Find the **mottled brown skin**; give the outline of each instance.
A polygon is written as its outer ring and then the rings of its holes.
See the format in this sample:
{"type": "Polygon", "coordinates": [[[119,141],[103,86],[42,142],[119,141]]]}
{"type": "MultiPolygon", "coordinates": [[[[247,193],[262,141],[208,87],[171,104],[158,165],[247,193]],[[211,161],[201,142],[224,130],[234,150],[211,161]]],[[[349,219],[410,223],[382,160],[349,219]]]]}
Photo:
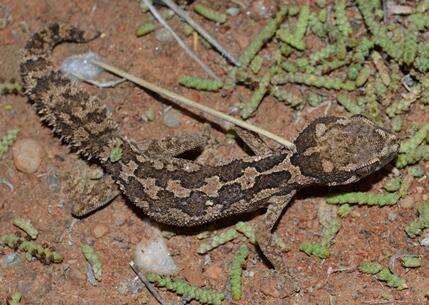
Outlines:
{"type": "Polygon", "coordinates": [[[314,184],[335,185],[352,183],[381,168],[395,157],[398,147],[394,136],[360,115],[350,118],[322,117],[312,122],[299,135],[295,141],[296,149],[294,153],[282,149],[273,152],[245,131],[240,132],[245,140],[258,155],[214,165],[203,165],[197,162],[176,158],[178,154],[190,148],[204,145],[204,139],[199,136],[167,138],[140,148],[120,134],[116,124],[99,100],[85,92],[52,67],[50,56],[54,46],[64,41],[77,42],[87,42],[95,37],[68,25],[54,24],[35,33],[24,48],[21,71],[27,95],[41,116],[64,141],[75,147],[83,157],[96,159],[119,186],[124,195],[153,219],[159,222],[177,226],[190,226],[199,225],[232,215],[268,207],[264,222],[258,228],[259,244],[276,268],[283,269],[278,254],[270,248],[269,235],[282,210],[298,189],[314,184]],[[108,156],[114,147],[121,147],[123,152],[121,160],[111,163],[108,156]]]}

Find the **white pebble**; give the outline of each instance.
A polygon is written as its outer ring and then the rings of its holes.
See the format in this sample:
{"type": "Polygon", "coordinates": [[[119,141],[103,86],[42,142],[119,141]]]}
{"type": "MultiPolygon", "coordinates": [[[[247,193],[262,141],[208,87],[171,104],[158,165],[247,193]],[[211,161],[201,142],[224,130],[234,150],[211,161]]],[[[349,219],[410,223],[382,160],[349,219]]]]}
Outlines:
{"type": "Polygon", "coordinates": [[[421,240],[420,241],[420,245],[422,246],[429,247],[429,237],[426,237],[421,240]]]}
{"type": "Polygon", "coordinates": [[[180,121],[177,116],[176,111],[173,110],[169,110],[165,112],[163,116],[163,123],[168,127],[172,128],[176,128],[180,126],[180,121]]]}
{"type": "Polygon", "coordinates": [[[41,163],[42,157],[42,151],[43,153],[42,147],[38,142],[32,139],[21,139],[16,142],[13,146],[12,151],[13,159],[15,167],[20,171],[26,173],[32,173],[36,172],[39,167],[41,163]]]}
{"type": "Polygon", "coordinates": [[[157,237],[147,242],[141,241],[136,247],[135,251],[134,260],[135,264],[139,267],[140,270],[147,272],[152,272],[163,275],[169,275],[173,274],[177,272],[177,267],[169,252],[169,251],[163,239],[159,237],[157,237]]]}
{"type": "Polygon", "coordinates": [[[174,37],[170,31],[166,29],[162,28],[155,32],[155,38],[160,42],[170,42],[174,41],[174,37]]]}
{"type": "Polygon", "coordinates": [[[226,12],[227,14],[231,16],[235,16],[239,14],[240,12],[240,8],[236,7],[231,7],[227,9],[226,12]]]}
{"type": "Polygon", "coordinates": [[[84,54],[71,56],[64,60],[61,66],[61,71],[71,79],[77,79],[77,75],[85,79],[94,80],[97,76],[103,72],[103,69],[91,63],[91,60],[96,60],[100,61],[101,59],[97,54],[92,52],[89,52],[84,54]]]}

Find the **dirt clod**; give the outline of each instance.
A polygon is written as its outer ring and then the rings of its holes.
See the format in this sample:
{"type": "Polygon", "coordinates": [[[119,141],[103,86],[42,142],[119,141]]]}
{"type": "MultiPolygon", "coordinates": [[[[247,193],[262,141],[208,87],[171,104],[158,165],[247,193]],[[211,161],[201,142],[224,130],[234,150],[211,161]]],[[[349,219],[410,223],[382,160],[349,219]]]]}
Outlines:
{"type": "Polygon", "coordinates": [[[42,156],[43,152],[42,147],[36,140],[31,139],[22,139],[17,141],[13,146],[12,151],[14,164],[17,169],[22,172],[27,173],[35,173],[38,169],[40,165],[42,160],[42,156]]]}
{"type": "Polygon", "coordinates": [[[95,238],[100,238],[106,235],[109,231],[109,227],[107,225],[103,224],[99,224],[95,225],[92,231],[95,238]]]}

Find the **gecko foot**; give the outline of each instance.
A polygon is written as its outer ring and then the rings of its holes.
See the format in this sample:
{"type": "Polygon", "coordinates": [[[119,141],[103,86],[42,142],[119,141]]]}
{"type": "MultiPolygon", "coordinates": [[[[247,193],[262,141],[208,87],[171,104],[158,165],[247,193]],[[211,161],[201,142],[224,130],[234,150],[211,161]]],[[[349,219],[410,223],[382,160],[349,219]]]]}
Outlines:
{"type": "Polygon", "coordinates": [[[292,292],[298,293],[301,289],[300,286],[300,282],[298,278],[289,268],[284,260],[284,252],[276,243],[274,235],[270,233],[270,236],[262,236],[259,233],[257,236],[259,246],[261,250],[264,255],[270,262],[273,266],[275,268],[270,270],[273,277],[278,278],[283,278],[285,281],[285,290],[287,286],[292,292]]]}

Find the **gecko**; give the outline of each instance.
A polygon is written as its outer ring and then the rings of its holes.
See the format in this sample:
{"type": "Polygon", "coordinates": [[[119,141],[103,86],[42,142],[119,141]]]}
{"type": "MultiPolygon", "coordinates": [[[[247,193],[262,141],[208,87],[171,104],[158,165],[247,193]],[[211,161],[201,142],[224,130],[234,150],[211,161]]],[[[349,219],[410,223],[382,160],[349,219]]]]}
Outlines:
{"type": "Polygon", "coordinates": [[[84,158],[95,160],[118,186],[123,195],[152,219],[160,223],[180,227],[189,227],[209,223],[224,218],[260,209],[267,209],[255,228],[259,247],[276,270],[292,278],[280,251],[273,245],[272,232],[284,209],[298,190],[314,185],[332,186],[353,183],[380,169],[394,159],[398,151],[398,143],[396,137],[386,129],[379,127],[363,116],[342,117],[326,116],[317,118],[301,131],[294,141],[296,149],[292,151],[282,148],[271,150],[256,134],[243,130],[237,133],[256,154],[239,159],[225,160],[212,165],[203,164],[197,161],[178,158],[182,152],[206,145],[206,137],[200,134],[179,136],[149,141],[147,145],[139,146],[120,132],[117,124],[98,97],[89,94],[54,67],[51,57],[54,47],[63,42],[85,43],[95,39],[99,34],[87,32],[66,24],[53,23],[34,33],[23,48],[20,69],[26,95],[43,121],[66,143],[84,158]],[[110,158],[112,150],[120,150],[121,157],[118,161],[110,158]]]}

